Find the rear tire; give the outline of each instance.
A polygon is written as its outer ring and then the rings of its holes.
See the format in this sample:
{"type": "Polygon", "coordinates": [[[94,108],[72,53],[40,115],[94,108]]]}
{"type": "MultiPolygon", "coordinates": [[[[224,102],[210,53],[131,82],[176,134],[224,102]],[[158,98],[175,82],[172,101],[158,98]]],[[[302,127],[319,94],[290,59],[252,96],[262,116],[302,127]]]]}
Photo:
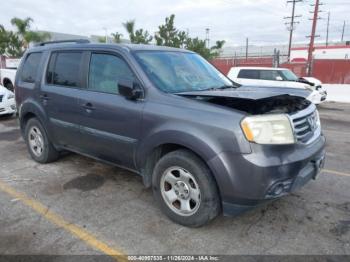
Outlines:
{"type": "Polygon", "coordinates": [[[49,163],[57,160],[59,156],[59,152],[57,151],[49,140],[46,132],[39,120],[36,118],[32,118],[28,120],[28,121],[25,127],[25,141],[29,152],[31,156],[36,162],[43,163],[49,163]]]}
{"type": "Polygon", "coordinates": [[[204,225],[216,217],[221,210],[220,199],[216,183],[209,169],[203,161],[195,154],[188,150],[180,149],[169,153],[162,157],[157,163],[154,170],[152,180],[154,196],[162,211],[173,221],[184,226],[193,227],[199,227],[204,225]]]}

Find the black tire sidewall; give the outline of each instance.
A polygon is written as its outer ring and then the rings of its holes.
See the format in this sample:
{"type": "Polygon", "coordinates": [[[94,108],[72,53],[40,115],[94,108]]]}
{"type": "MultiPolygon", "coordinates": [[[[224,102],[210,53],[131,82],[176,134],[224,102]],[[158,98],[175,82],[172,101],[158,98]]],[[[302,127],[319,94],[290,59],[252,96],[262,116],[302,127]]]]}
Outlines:
{"type": "Polygon", "coordinates": [[[25,141],[29,152],[32,158],[36,161],[40,163],[47,163],[49,158],[49,150],[50,144],[45,130],[40,122],[40,121],[35,118],[32,118],[28,120],[28,121],[25,128],[25,141]],[[44,142],[44,146],[43,153],[39,157],[34,154],[29,144],[29,130],[33,127],[35,127],[39,129],[43,137],[44,142]]]}
{"type": "Polygon", "coordinates": [[[220,200],[216,184],[208,167],[203,162],[201,159],[191,152],[187,150],[177,150],[162,157],[157,163],[153,173],[153,178],[152,180],[154,197],[160,206],[162,211],[172,220],[182,225],[192,227],[198,227],[207,223],[218,215],[220,211],[220,200]],[[196,213],[190,216],[182,216],[175,213],[170,209],[163,199],[160,188],[160,182],[163,172],[171,166],[178,166],[190,172],[195,178],[201,193],[201,203],[196,213]]]}

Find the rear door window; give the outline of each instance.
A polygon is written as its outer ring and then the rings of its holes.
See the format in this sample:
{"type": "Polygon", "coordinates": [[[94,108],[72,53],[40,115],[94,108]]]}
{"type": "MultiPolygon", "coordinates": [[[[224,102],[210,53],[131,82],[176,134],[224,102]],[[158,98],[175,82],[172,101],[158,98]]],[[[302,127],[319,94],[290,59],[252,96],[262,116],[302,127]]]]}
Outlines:
{"type": "Polygon", "coordinates": [[[34,83],[35,82],[38,71],[39,65],[42,55],[42,53],[30,53],[27,57],[24,63],[21,75],[21,81],[30,83],[34,83]]]}
{"type": "Polygon", "coordinates": [[[82,57],[82,52],[58,52],[52,54],[50,60],[48,67],[46,79],[48,84],[52,84],[57,85],[71,87],[81,87],[80,81],[80,77],[82,57]]]}
{"type": "Polygon", "coordinates": [[[259,79],[259,71],[257,70],[247,69],[243,69],[239,71],[238,78],[249,79],[259,79]]]}

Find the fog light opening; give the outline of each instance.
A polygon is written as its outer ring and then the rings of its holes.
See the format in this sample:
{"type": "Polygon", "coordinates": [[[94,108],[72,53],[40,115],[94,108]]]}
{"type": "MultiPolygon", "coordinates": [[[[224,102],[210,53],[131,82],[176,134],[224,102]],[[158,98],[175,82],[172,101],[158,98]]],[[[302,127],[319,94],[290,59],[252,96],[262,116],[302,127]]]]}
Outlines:
{"type": "Polygon", "coordinates": [[[272,185],[268,191],[267,196],[267,198],[272,198],[280,196],[288,192],[290,189],[292,183],[289,179],[288,181],[278,182],[272,185]]]}

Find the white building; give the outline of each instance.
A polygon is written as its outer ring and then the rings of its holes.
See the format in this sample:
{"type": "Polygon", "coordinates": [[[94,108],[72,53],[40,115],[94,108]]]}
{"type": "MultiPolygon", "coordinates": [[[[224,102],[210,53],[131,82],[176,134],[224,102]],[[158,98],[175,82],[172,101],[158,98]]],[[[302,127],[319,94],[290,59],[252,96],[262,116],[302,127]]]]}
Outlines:
{"type": "MultiPolygon", "coordinates": [[[[350,45],[331,45],[327,46],[316,46],[313,55],[315,59],[350,59],[350,45]]],[[[307,60],[308,54],[308,47],[296,47],[291,49],[291,62],[303,62],[307,60]]]]}

